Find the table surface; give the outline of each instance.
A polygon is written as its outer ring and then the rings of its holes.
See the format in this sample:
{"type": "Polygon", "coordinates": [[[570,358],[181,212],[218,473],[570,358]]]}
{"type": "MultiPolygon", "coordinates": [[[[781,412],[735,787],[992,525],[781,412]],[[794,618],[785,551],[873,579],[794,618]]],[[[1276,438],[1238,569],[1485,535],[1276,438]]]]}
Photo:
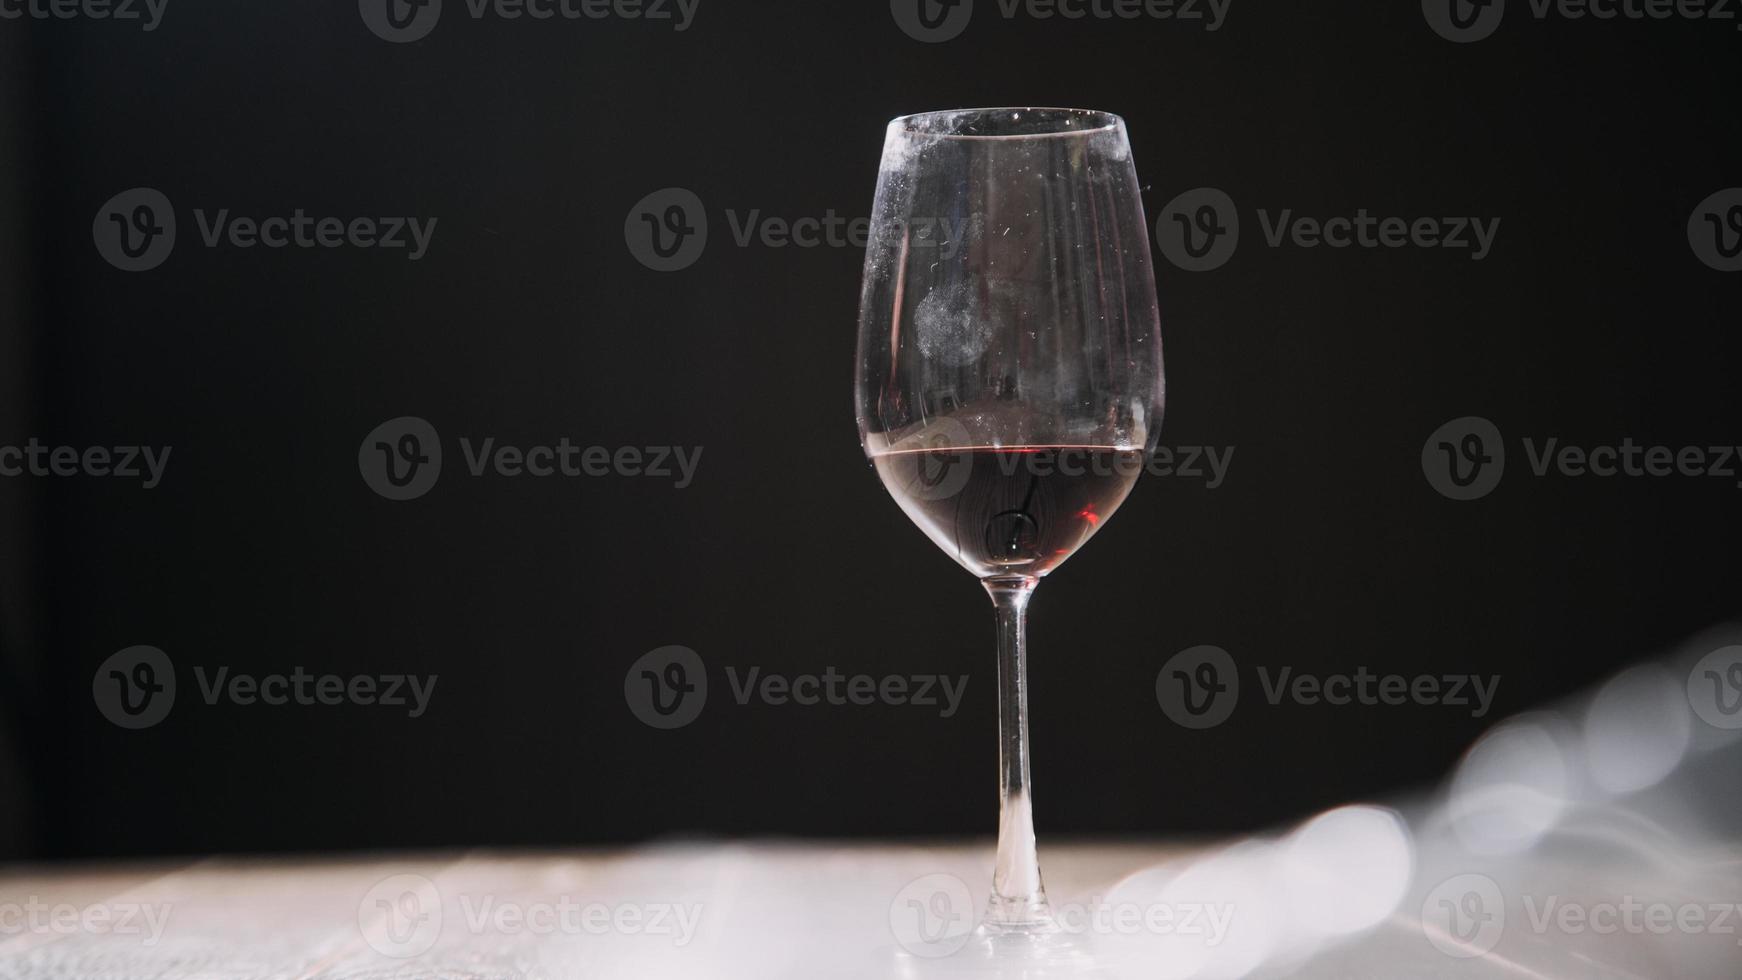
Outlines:
{"type": "MultiPolygon", "coordinates": [[[[133,864],[11,869],[0,876],[0,977],[386,978],[395,977],[514,978],[709,976],[888,976],[905,957],[891,932],[890,911],[910,884],[929,875],[953,875],[983,897],[991,866],[991,845],[715,844],[669,843],[622,850],[386,856],[342,860],[227,858],[133,864]]],[[[1151,844],[1063,845],[1046,848],[1047,880],[1054,897],[1093,893],[1132,870],[1164,862],[1180,848],[1151,844]]]]}
{"type": "MultiPolygon", "coordinates": [[[[188,861],[0,870],[0,978],[97,977],[227,980],[234,978],[550,978],[783,978],[979,976],[1234,977],[1637,977],[1742,975],[1733,936],[1697,950],[1648,937],[1537,937],[1508,925],[1508,939],[1495,954],[1469,959],[1449,957],[1425,940],[1415,894],[1365,932],[1285,962],[1241,954],[1194,961],[1190,945],[1090,946],[1096,958],[1043,965],[980,960],[915,943],[901,921],[929,910],[966,930],[987,893],[992,854],[990,842],[934,845],[690,842],[612,850],[398,855],[344,859],[219,857],[188,861]],[[956,906],[941,898],[953,888],[962,894],[956,906]]],[[[1161,843],[1053,844],[1042,846],[1043,867],[1054,906],[1090,909],[1111,897],[1150,895],[1209,850],[1161,843]]]]}

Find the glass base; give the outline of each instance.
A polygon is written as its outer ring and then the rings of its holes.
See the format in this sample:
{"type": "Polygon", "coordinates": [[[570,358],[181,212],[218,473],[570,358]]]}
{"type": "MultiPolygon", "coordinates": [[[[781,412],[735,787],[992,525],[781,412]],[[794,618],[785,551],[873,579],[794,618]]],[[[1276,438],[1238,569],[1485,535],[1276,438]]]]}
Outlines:
{"type": "Polygon", "coordinates": [[[922,956],[893,946],[889,950],[898,976],[906,978],[949,977],[967,975],[1032,979],[1096,976],[1094,960],[1089,947],[1081,938],[1065,932],[1049,921],[1030,924],[1012,925],[982,924],[969,933],[960,947],[945,956],[922,956]]]}

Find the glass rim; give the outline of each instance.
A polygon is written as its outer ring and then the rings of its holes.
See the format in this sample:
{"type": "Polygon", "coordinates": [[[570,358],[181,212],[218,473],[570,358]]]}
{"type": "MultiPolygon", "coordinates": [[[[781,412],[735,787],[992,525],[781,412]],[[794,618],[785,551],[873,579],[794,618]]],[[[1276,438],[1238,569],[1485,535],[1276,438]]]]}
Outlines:
{"type": "Polygon", "coordinates": [[[889,121],[888,129],[910,136],[922,136],[941,139],[992,140],[1029,139],[1093,135],[1123,129],[1121,116],[1102,110],[1039,106],[1006,106],[937,110],[901,115],[889,121]],[[965,132],[959,130],[979,126],[988,127],[988,132],[965,132]],[[998,132],[1000,125],[1010,127],[1011,131],[998,132]],[[1033,114],[1033,118],[1023,119],[1024,114],[1033,114]],[[1086,123],[1076,127],[1072,123],[1086,123]]]}

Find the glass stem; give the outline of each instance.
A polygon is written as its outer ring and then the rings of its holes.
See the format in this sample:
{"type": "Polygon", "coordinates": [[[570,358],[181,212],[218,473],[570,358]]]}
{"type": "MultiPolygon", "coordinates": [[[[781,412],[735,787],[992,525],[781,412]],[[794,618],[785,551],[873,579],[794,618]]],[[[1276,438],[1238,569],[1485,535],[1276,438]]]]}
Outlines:
{"type": "Polygon", "coordinates": [[[1026,608],[1038,579],[1026,575],[986,578],[983,583],[995,606],[998,632],[999,763],[1001,811],[992,891],[983,926],[992,931],[1038,931],[1053,926],[1039,870],[1032,817],[1026,698],[1026,608]]]}

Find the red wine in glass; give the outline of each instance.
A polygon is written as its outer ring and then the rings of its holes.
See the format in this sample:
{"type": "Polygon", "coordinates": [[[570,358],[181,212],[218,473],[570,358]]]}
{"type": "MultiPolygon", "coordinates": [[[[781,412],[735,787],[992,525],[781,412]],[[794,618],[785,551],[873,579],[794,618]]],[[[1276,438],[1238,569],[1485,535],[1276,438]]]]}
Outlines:
{"type": "Polygon", "coordinates": [[[1052,446],[1007,448],[971,447],[887,452],[872,458],[878,475],[905,512],[938,546],[979,577],[1006,574],[1042,577],[1075,552],[1125,500],[1143,466],[1142,454],[1138,450],[1088,446],[1052,446]]]}

